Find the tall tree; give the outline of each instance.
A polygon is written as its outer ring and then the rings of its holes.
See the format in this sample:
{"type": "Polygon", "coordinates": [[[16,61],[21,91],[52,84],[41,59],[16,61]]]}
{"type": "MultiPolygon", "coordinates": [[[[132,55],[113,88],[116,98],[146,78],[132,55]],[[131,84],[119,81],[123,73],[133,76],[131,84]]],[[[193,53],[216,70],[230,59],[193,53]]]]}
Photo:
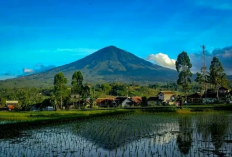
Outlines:
{"type": "Polygon", "coordinates": [[[192,74],[190,70],[191,66],[192,68],[192,65],[190,61],[189,57],[186,52],[183,51],[183,52],[178,55],[177,59],[175,65],[176,63],[176,69],[179,74],[178,77],[177,84],[182,86],[182,87],[185,92],[185,100],[187,100],[187,92],[190,87],[191,79],[189,78],[193,75],[192,74]]]}
{"type": "Polygon", "coordinates": [[[54,78],[54,95],[57,96],[55,97],[60,99],[60,106],[62,110],[63,107],[63,99],[66,94],[67,90],[67,85],[66,87],[67,82],[67,78],[65,77],[63,73],[59,73],[55,75],[54,78]]]}
{"type": "Polygon", "coordinates": [[[225,72],[224,74],[224,69],[221,63],[217,57],[214,57],[211,62],[210,69],[210,80],[212,84],[213,84],[215,89],[217,92],[217,98],[219,101],[218,91],[221,85],[222,86],[228,86],[228,82],[226,76],[225,72]]]}
{"type": "Polygon", "coordinates": [[[86,103],[86,97],[87,99],[90,95],[90,88],[86,85],[82,87],[81,95],[84,100],[83,99],[84,103],[86,103]]]}
{"type": "Polygon", "coordinates": [[[197,82],[201,85],[202,89],[203,91],[204,89],[207,90],[206,87],[209,82],[210,84],[210,79],[209,72],[207,71],[204,72],[204,70],[202,67],[201,72],[197,72],[197,74],[196,72],[197,76],[195,80],[197,82]]]}
{"type": "MultiPolygon", "coordinates": [[[[71,81],[72,89],[72,94],[76,94],[80,95],[78,96],[79,100],[78,98],[79,104],[80,102],[80,96],[82,92],[83,85],[82,84],[83,80],[83,76],[81,72],[79,71],[75,71],[72,77],[72,83],[71,81]]],[[[80,108],[80,104],[79,105],[80,108]]]]}

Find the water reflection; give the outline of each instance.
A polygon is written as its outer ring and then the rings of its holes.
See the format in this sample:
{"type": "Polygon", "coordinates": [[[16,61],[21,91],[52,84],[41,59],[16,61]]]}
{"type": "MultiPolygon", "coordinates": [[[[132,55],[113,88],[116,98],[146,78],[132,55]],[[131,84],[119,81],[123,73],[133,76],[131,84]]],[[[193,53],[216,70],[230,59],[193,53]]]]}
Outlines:
{"type": "Polygon", "coordinates": [[[228,140],[226,139],[231,137],[231,134],[228,133],[231,131],[227,130],[231,127],[230,124],[230,117],[231,116],[219,114],[221,115],[215,114],[217,115],[213,115],[199,116],[196,123],[197,131],[198,133],[202,134],[203,144],[204,142],[203,146],[202,151],[207,151],[220,156],[224,156],[226,151],[227,152],[229,151],[226,149],[221,149],[223,145],[224,144],[228,145],[228,144],[230,140],[228,140]],[[209,143],[213,143],[211,144],[215,147],[210,147],[209,143]]]}
{"type": "Polygon", "coordinates": [[[188,115],[174,114],[145,114],[137,113],[135,114],[121,115],[97,118],[64,124],[50,124],[46,126],[40,127],[35,126],[31,127],[23,127],[9,131],[0,131],[2,135],[0,137],[0,156],[66,156],[169,156],[177,157],[176,156],[232,156],[232,119],[231,114],[192,114],[188,115]],[[12,133],[12,136],[4,136],[4,133],[12,133]]]}
{"type": "Polygon", "coordinates": [[[26,136],[22,134],[22,128],[17,127],[13,125],[10,126],[6,125],[8,126],[4,126],[0,125],[0,139],[6,139],[19,138],[24,136],[26,136]]]}
{"type": "Polygon", "coordinates": [[[187,116],[183,117],[181,117],[178,122],[179,122],[179,130],[180,132],[178,136],[177,135],[177,139],[176,141],[179,149],[181,153],[186,155],[187,154],[188,154],[192,144],[192,131],[193,133],[192,124],[191,117],[187,116]]]}

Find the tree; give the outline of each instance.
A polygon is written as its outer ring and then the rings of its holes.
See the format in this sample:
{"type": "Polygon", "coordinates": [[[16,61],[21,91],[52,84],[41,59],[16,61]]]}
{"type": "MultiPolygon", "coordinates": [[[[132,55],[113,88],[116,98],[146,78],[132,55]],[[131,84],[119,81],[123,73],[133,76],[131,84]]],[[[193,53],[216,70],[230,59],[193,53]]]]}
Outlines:
{"type": "Polygon", "coordinates": [[[144,96],[142,98],[141,106],[147,106],[147,98],[148,97],[144,96]]]}
{"type": "Polygon", "coordinates": [[[109,94],[110,90],[111,92],[112,87],[107,83],[103,83],[102,86],[102,88],[105,94],[109,94]]]}
{"type": "Polygon", "coordinates": [[[177,60],[175,64],[176,65],[176,69],[179,74],[178,77],[177,84],[182,86],[182,87],[185,92],[185,100],[187,100],[187,92],[190,87],[191,79],[189,78],[193,75],[192,74],[190,70],[191,66],[192,68],[192,65],[188,56],[186,52],[183,51],[183,52],[179,54],[177,60]]]}
{"type": "Polygon", "coordinates": [[[54,78],[54,91],[55,97],[60,99],[60,104],[62,110],[63,107],[63,98],[64,98],[67,91],[67,85],[66,87],[67,81],[67,80],[63,73],[59,73],[55,75],[54,78]]]}
{"type": "Polygon", "coordinates": [[[206,87],[207,83],[210,83],[210,79],[209,72],[207,71],[204,72],[204,70],[202,67],[200,74],[199,72],[195,73],[197,74],[197,76],[195,80],[197,82],[203,87],[202,90],[207,90],[206,87]]]}
{"type": "Polygon", "coordinates": [[[217,92],[217,98],[219,101],[218,91],[221,85],[222,86],[228,86],[228,82],[226,76],[225,72],[224,74],[224,69],[221,63],[217,57],[214,57],[211,62],[210,69],[210,80],[212,84],[213,84],[215,89],[217,92]]]}
{"type": "Polygon", "coordinates": [[[86,103],[86,97],[87,99],[90,95],[90,88],[86,85],[82,87],[81,95],[84,100],[84,103],[86,103]]]}
{"type": "Polygon", "coordinates": [[[232,80],[229,80],[228,83],[229,88],[232,88],[232,80]]]}
{"type": "Polygon", "coordinates": [[[0,104],[0,106],[5,107],[6,105],[6,99],[4,98],[0,98],[1,103],[0,101],[1,106],[0,104]]]}
{"type": "Polygon", "coordinates": [[[79,95],[78,99],[79,97],[79,108],[80,106],[80,96],[82,92],[83,84],[82,86],[83,78],[82,73],[79,71],[75,71],[72,77],[72,83],[71,81],[72,89],[72,94],[77,94],[79,95]]]}

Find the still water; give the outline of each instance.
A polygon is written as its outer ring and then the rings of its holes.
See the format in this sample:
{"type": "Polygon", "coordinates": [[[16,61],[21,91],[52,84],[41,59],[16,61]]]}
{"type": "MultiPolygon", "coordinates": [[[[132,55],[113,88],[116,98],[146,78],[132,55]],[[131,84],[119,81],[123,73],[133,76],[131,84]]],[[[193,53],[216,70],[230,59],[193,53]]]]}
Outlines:
{"type": "Polygon", "coordinates": [[[185,156],[232,156],[232,113],[210,113],[188,114],[153,113],[134,113],[132,114],[127,114],[95,118],[91,119],[71,122],[64,124],[55,124],[39,127],[34,127],[12,128],[12,130],[1,132],[0,141],[0,156],[6,157],[11,156],[20,156],[32,157],[53,156],[99,156],[103,157],[110,156],[126,156],[130,157],[139,156],[166,156],[170,157],[185,156]]]}

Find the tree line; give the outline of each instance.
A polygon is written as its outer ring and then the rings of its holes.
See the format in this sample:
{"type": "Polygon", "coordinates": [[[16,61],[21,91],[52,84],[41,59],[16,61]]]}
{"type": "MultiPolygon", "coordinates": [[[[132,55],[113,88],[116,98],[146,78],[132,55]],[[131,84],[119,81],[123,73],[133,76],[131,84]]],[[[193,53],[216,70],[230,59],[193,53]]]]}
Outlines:
{"type": "Polygon", "coordinates": [[[68,106],[74,104],[78,109],[79,105],[77,102],[84,101],[88,97],[91,104],[98,98],[102,98],[114,96],[114,97],[119,96],[130,96],[128,97],[138,96],[146,98],[156,95],[161,90],[169,90],[176,91],[178,84],[169,82],[163,83],[145,84],[143,85],[133,82],[129,84],[119,82],[90,84],[84,81],[83,77],[80,71],[73,74],[72,80],[69,85],[63,73],[59,73],[54,76],[53,87],[41,88],[0,88],[0,108],[5,106],[6,100],[19,100],[18,108],[22,108],[24,110],[31,110],[32,105],[39,104],[46,102],[46,103],[51,102],[48,104],[52,105],[58,109],[63,107],[68,108],[68,106]],[[75,98],[72,96],[74,94],[75,98]]]}
{"type": "MultiPolygon", "coordinates": [[[[205,90],[207,90],[207,88],[211,88],[216,91],[217,95],[217,99],[219,99],[218,91],[221,86],[225,87],[229,87],[229,82],[226,75],[224,71],[224,69],[221,63],[217,57],[213,57],[208,71],[206,67],[202,67],[201,72],[197,72],[195,81],[203,88],[200,89],[205,90]]],[[[176,65],[176,69],[178,73],[178,77],[177,84],[181,86],[184,91],[185,95],[185,100],[187,100],[187,93],[190,89],[191,81],[192,74],[193,75],[190,69],[192,68],[192,65],[188,55],[184,50],[183,52],[178,55],[175,65],[176,65]]]]}

